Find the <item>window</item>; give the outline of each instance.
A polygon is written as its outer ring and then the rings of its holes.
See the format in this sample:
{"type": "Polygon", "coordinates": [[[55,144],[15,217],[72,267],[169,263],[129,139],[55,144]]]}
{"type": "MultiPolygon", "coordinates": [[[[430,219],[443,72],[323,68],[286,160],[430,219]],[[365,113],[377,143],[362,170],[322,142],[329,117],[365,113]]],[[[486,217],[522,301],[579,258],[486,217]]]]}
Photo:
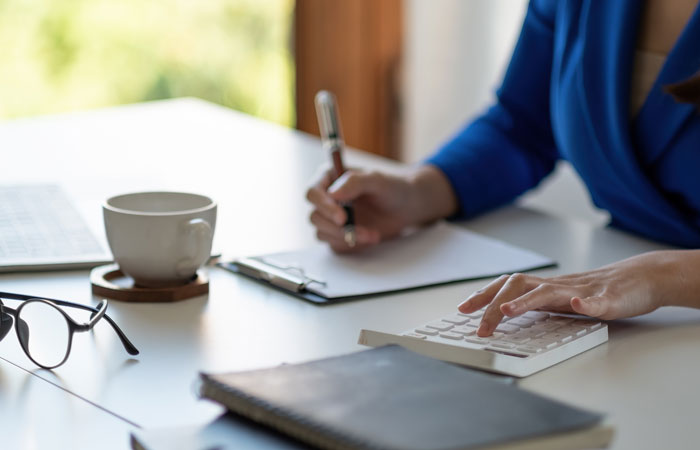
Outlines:
{"type": "Polygon", "coordinates": [[[150,0],[4,0],[0,7],[0,118],[41,114],[184,96],[195,96],[289,126],[294,125],[294,68],[290,47],[290,38],[294,0],[150,0]]]}

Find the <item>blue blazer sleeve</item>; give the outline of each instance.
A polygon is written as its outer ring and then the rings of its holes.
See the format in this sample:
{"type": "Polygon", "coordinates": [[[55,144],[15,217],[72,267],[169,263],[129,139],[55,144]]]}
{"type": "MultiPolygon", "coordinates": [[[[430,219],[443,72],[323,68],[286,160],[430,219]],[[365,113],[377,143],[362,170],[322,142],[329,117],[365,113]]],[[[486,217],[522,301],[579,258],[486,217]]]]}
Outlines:
{"type": "Polygon", "coordinates": [[[553,169],[558,156],[553,136],[549,108],[553,47],[554,12],[556,1],[532,0],[528,8],[521,33],[501,87],[497,92],[497,102],[484,114],[461,131],[425,162],[436,166],[446,174],[459,200],[460,210],[457,214],[458,218],[469,217],[512,201],[516,196],[533,187],[553,169]]]}

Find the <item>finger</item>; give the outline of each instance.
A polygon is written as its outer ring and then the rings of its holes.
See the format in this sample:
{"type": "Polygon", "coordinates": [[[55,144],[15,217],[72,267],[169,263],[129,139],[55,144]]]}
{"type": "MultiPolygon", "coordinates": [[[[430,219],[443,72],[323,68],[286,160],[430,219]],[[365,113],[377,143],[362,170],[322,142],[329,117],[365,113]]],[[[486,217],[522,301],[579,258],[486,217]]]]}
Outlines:
{"type": "Polygon", "coordinates": [[[576,313],[589,316],[591,317],[602,318],[610,312],[612,303],[609,298],[602,296],[591,296],[586,298],[575,297],[571,298],[570,303],[571,307],[576,313]]]}
{"type": "Polygon", "coordinates": [[[567,306],[573,294],[573,288],[567,286],[552,284],[547,282],[543,282],[528,292],[515,299],[500,305],[500,309],[503,314],[512,317],[521,315],[528,311],[533,310],[551,307],[560,308],[563,306],[567,306]]]}
{"type": "Polygon", "coordinates": [[[508,275],[502,275],[487,285],[483,288],[478,290],[473,293],[463,302],[458,306],[458,310],[463,313],[468,314],[478,310],[490,302],[493,298],[507,281],[509,277],[508,275]]]}
{"type": "Polygon", "coordinates": [[[328,235],[317,231],[317,237],[319,240],[327,243],[335,253],[350,253],[358,251],[361,248],[358,244],[354,247],[349,247],[345,241],[334,236],[328,235]]]}
{"type": "Polygon", "coordinates": [[[322,233],[326,235],[333,236],[339,239],[342,239],[344,234],[343,227],[325,217],[318,210],[314,210],[310,216],[310,222],[316,227],[317,231],[322,233]]]}
{"type": "Polygon", "coordinates": [[[349,202],[365,194],[381,190],[380,185],[383,178],[382,174],[378,172],[369,172],[347,171],[340,177],[329,187],[328,192],[332,199],[338,202],[349,202]]]}
{"type": "Polygon", "coordinates": [[[338,225],[344,224],[347,219],[345,210],[335,201],[329,196],[327,192],[319,187],[313,187],[307,191],[306,199],[316,207],[316,211],[331,221],[338,225]]]}
{"type": "Polygon", "coordinates": [[[318,172],[314,178],[317,181],[313,184],[317,186],[324,191],[328,189],[334,180],[335,170],[327,164],[323,164],[318,168],[318,172]]]}
{"type": "Polygon", "coordinates": [[[322,233],[316,233],[319,240],[327,242],[333,251],[337,253],[356,253],[361,251],[378,243],[380,239],[367,238],[362,231],[359,234],[360,237],[353,247],[349,246],[345,240],[336,236],[322,233]]]}
{"type": "Polygon", "coordinates": [[[355,226],[355,247],[351,247],[346,244],[344,230],[341,229],[328,232],[318,229],[317,234],[318,239],[329,243],[333,244],[334,248],[347,247],[348,249],[357,247],[356,249],[366,248],[368,246],[375,245],[379,243],[381,239],[380,233],[376,230],[361,226],[355,226]]]}
{"type": "Polygon", "coordinates": [[[482,337],[491,335],[494,330],[502,320],[503,314],[500,309],[501,304],[512,300],[533,289],[541,281],[534,277],[518,273],[508,276],[507,281],[494,297],[490,304],[485,311],[478,329],[477,334],[482,337]]]}

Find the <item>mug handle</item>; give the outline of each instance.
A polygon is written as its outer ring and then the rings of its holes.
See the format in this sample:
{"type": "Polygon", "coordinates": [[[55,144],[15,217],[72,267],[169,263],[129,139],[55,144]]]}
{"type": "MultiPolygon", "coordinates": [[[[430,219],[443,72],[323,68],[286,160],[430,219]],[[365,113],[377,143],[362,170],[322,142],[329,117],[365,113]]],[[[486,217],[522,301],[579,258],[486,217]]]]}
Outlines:
{"type": "Polygon", "coordinates": [[[176,267],[176,273],[180,276],[188,276],[193,270],[196,271],[203,263],[207,261],[211,254],[211,250],[212,230],[210,225],[206,220],[199,218],[195,218],[183,223],[184,233],[196,249],[195,256],[190,258],[185,258],[179,261],[176,267]]]}

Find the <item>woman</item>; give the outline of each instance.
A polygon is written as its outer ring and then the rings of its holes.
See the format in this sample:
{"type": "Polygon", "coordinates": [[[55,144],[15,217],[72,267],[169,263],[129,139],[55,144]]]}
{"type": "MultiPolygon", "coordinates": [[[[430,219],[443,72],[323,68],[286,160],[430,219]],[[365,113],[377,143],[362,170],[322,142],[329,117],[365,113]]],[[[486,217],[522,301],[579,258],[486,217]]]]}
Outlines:
{"type": "MultiPolygon", "coordinates": [[[[397,235],[403,228],[444,218],[467,218],[511,201],[550,173],[559,157],[570,161],[585,182],[596,205],[610,211],[613,226],[686,248],[700,248],[700,11],[697,0],[655,0],[585,1],[531,0],[517,46],[494,105],[410,174],[400,177],[379,173],[349,172],[331,184],[328,175],[306,193],[315,208],[310,217],[319,237],[339,252],[361,249],[397,235]],[[342,238],[345,214],[338,202],[353,201],[356,217],[357,249],[349,249],[342,238]]],[[[644,254],[588,272],[549,278],[518,274],[500,277],[458,305],[465,314],[488,305],[477,334],[489,336],[505,314],[513,317],[533,309],[559,310],[608,319],[644,314],[664,305],[700,306],[700,250],[675,250],[644,254]]]]}

